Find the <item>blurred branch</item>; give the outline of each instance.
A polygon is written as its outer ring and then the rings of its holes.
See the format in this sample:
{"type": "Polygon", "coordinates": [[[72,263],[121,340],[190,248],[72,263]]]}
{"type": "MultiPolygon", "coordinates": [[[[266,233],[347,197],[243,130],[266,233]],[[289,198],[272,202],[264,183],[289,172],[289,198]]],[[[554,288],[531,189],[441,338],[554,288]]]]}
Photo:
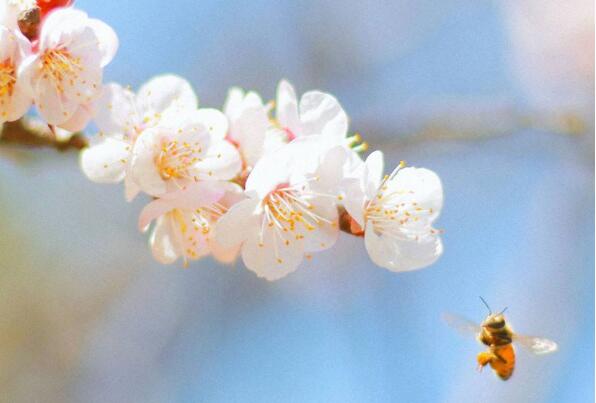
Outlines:
{"type": "Polygon", "coordinates": [[[30,118],[23,118],[13,122],[7,122],[1,127],[0,138],[0,146],[5,145],[15,145],[30,148],[53,148],[59,151],[79,150],[87,146],[87,140],[81,133],[76,133],[63,139],[56,135],[55,129],[37,120],[30,118]]]}

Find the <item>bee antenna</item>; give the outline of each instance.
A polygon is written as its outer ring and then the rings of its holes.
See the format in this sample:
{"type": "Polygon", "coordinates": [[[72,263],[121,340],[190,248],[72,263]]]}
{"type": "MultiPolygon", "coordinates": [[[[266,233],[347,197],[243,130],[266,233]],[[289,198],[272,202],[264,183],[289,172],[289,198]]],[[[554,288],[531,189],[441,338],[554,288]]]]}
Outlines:
{"type": "Polygon", "coordinates": [[[489,315],[493,314],[492,313],[492,311],[490,307],[487,302],[486,302],[482,296],[479,296],[480,299],[487,308],[489,312],[489,315]]]}
{"type": "Polygon", "coordinates": [[[502,314],[506,311],[507,311],[508,307],[506,307],[499,313],[502,314]]]}

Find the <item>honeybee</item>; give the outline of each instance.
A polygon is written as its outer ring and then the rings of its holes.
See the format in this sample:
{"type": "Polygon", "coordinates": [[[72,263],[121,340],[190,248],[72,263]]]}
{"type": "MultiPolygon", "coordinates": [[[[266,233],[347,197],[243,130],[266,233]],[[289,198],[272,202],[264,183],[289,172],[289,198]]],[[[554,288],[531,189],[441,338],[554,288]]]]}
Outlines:
{"type": "Polygon", "coordinates": [[[555,342],[544,338],[523,335],[515,333],[506,321],[504,314],[507,308],[498,313],[492,313],[491,309],[484,299],[480,297],[481,300],[488,309],[489,314],[480,325],[468,320],[455,315],[445,314],[444,319],[451,326],[463,332],[475,334],[479,342],[480,342],[488,347],[487,351],[481,352],[477,355],[478,368],[479,372],[485,365],[490,365],[498,377],[503,380],[509,379],[513,373],[515,366],[515,351],[512,343],[514,342],[535,354],[539,355],[551,353],[557,350],[558,346],[555,342]]]}

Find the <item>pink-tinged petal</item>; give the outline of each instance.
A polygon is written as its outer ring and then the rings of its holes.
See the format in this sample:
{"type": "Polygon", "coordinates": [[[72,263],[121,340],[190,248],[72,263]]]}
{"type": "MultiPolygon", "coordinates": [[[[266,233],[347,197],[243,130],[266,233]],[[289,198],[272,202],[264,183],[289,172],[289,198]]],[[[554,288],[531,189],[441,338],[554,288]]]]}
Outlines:
{"type": "Polygon", "coordinates": [[[166,193],[160,198],[168,203],[173,208],[177,208],[189,210],[193,210],[205,206],[207,206],[219,201],[224,195],[226,188],[225,182],[213,181],[207,181],[205,182],[191,183],[181,189],[171,192],[166,193]]]}
{"type": "Polygon", "coordinates": [[[35,102],[39,113],[49,124],[58,125],[70,119],[78,108],[78,104],[73,100],[62,97],[53,80],[41,77],[37,82],[34,88],[36,94],[35,97],[35,102]]]}
{"type": "Polygon", "coordinates": [[[154,227],[149,241],[152,251],[152,253],[156,260],[164,264],[169,264],[174,262],[183,252],[179,243],[179,241],[175,232],[176,231],[175,224],[169,215],[165,215],[158,218],[155,227],[154,227]]]}
{"type": "Polygon", "coordinates": [[[276,118],[281,126],[290,130],[295,137],[302,135],[300,121],[298,113],[298,104],[295,91],[291,84],[285,80],[283,80],[278,84],[276,100],[276,118]]]}
{"type": "Polygon", "coordinates": [[[242,168],[242,162],[238,150],[231,144],[225,140],[221,140],[211,145],[208,150],[207,155],[199,162],[194,165],[193,170],[198,178],[203,179],[229,180],[235,178],[240,172],[242,168]]]}
{"type": "Polygon", "coordinates": [[[124,134],[130,137],[136,136],[135,127],[140,125],[140,119],[135,110],[135,101],[134,94],[129,90],[115,83],[111,83],[103,86],[102,93],[98,100],[94,103],[95,115],[94,120],[100,131],[105,134],[118,133],[124,134]]]}
{"type": "Polygon", "coordinates": [[[62,123],[59,127],[68,131],[72,132],[76,132],[81,131],[86,127],[88,123],[92,118],[93,115],[92,106],[88,104],[84,105],[80,105],[75,112],[68,121],[62,123]]]}
{"type": "Polygon", "coordinates": [[[154,196],[159,196],[167,191],[166,183],[159,173],[155,160],[160,150],[162,135],[161,131],[156,128],[145,130],[137,140],[133,148],[133,154],[131,162],[131,170],[134,181],[142,191],[154,196]]]}
{"type": "Polygon", "coordinates": [[[295,271],[304,258],[305,245],[303,240],[292,240],[288,245],[275,235],[277,231],[272,227],[266,226],[263,232],[262,241],[259,234],[260,228],[256,227],[252,227],[252,232],[242,246],[241,251],[242,258],[245,265],[248,269],[256,273],[258,277],[264,278],[269,281],[276,281],[295,271]]]}
{"type": "Polygon", "coordinates": [[[303,132],[302,135],[321,135],[332,141],[332,143],[339,144],[344,140],[347,134],[348,124],[348,117],[336,98],[328,94],[318,91],[311,91],[304,94],[300,101],[300,119],[303,132]]]}
{"type": "Polygon", "coordinates": [[[232,248],[244,242],[259,226],[260,221],[256,211],[257,210],[258,200],[252,199],[245,199],[232,206],[227,213],[220,217],[215,226],[215,235],[214,239],[224,248],[232,248]]]}
{"type": "Polygon", "coordinates": [[[119,45],[118,37],[111,27],[102,21],[95,19],[88,19],[87,23],[95,33],[101,53],[101,66],[104,67],[112,60],[116,53],[119,45]]]}
{"type": "Polygon", "coordinates": [[[218,262],[226,264],[232,263],[236,261],[240,253],[240,245],[237,245],[230,248],[225,248],[221,246],[218,242],[212,239],[208,239],[208,246],[210,251],[212,255],[218,262]]]}
{"type": "Polygon", "coordinates": [[[179,76],[166,74],[154,77],[140,88],[137,95],[137,101],[142,113],[160,113],[169,108],[189,109],[193,110],[198,107],[198,100],[189,82],[179,76]]]}
{"type": "Polygon", "coordinates": [[[148,228],[151,222],[161,216],[165,214],[172,209],[171,204],[166,200],[160,199],[156,199],[146,205],[142,210],[139,216],[138,227],[141,232],[145,232],[148,228]]]}
{"type": "Polygon", "coordinates": [[[125,173],[127,158],[129,158],[130,150],[127,144],[120,139],[109,137],[96,137],[91,140],[91,145],[80,153],[80,164],[84,173],[90,180],[100,183],[115,183],[122,180],[125,173]]]}
{"type": "Polygon", "coordinates": [[[228,122],[227,118],[223,113],[218,110],[209,108],[202,108],[194,112],[203,124],[206,127],[210,134],[212,141],[220,141],[224,139],[227,134],[228,130],[228,122]]]}
{"type": "Polygon", "coordinates": [[[365,233],[365,246],[372,261],[376,264],[389,270],[398,272],[403,271],[409,271],[423,268],[432,264],[440,257],[443,251],[442,242],[438,236],[426,236],[419,239],[405,240],[395,238],[375,233],[372,223],[368,222],[365,233]]]}

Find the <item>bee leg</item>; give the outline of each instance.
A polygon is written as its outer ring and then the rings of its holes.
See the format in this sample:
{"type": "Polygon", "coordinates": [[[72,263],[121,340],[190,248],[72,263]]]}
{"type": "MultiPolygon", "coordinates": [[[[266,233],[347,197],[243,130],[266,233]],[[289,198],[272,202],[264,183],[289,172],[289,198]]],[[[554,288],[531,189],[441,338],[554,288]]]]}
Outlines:
{"type": "Polygon", "coordinates": [[[493,353],[489,352],[482,352],[477,355],[478,369],[477,367],[478,371],[482,371],[483,367],[490,363],[490,362],[496,358],[496,357],[493,353]]]}

